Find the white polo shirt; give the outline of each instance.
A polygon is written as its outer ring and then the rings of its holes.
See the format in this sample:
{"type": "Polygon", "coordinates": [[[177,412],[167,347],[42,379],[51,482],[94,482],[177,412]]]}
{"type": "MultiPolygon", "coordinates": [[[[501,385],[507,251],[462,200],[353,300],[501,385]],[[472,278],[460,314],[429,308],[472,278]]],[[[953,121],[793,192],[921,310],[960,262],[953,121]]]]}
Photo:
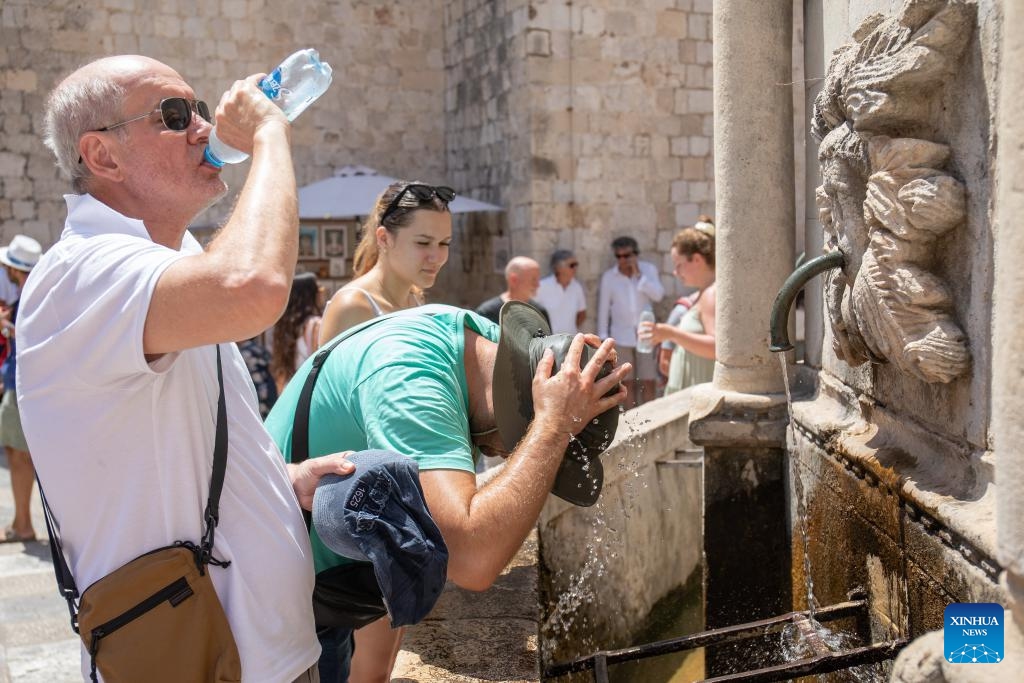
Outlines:
{"type": "MultiPolygon", "coordinates": [[[[137,556],[179,540],[200,541],[211,473],[218,391],[214,346],[207,346],[165,355],[150,365],[143,355],[143,329],[154,287],[167,266],[202,247],[187,233],[180,252],[152,243],[143,223],[123,216],[90,196],[66,195],[69,213],[62,237],[33,270],[22,296],[18,332],[17,392],[23,425],[38,475],[58,523],[65,553],[80,590],[137,556]]],[[[236,345],[221,344],[229,439],[226,473],[213,555],[232,562],[228,568],[210,567],[211,576],[238,645],[244,681],[275,683],[292,680],[315,663],[319,654],[312,611],[313,566],[308,535],[281,456],[261,422],[254,386],[236,345]]]]}
{"type": "Polygon", "coordinates": [[[551,327],[553,333],[575,334],[579,332],[576,322],[576,317],[579,312],[586,310],[586,297],[582,285],[573,277],[568,286],[563,288],[557,281],[554,275],[550,275],[540,280],[539,288],[534,298],[546,308],[549,316],[551,327]]]}

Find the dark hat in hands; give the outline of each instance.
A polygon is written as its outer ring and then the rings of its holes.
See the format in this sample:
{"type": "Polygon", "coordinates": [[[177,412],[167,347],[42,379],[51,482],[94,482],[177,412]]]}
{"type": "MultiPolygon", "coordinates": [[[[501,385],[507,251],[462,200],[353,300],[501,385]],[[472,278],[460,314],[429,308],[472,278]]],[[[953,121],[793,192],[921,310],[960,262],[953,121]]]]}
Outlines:
{"type": "MultiPolygon", "coordinates": [[[[524,302],[508,301],[502,307],[499,315],[500,333],[493,378],[494,408],[497,427],[506,450],[512,451],[525,434],[534,417],[532,385],[537,366],[545,351],[550,348],[554,354],[553,372],[557,372],[566,357],[574,335],[552,334],[546,320],[536,309],[524,302]]],[[[598,500],[603,482],[603,468],[598,456],[609,446],[615,435],[618,423],[618,407],[614,406],[590,421],[570,443],[563,456],[552,490],[555,495],[578,506],[591,506],[598,500]]],[[[586,345],[580,359],[582,369],[597,350],[586,345]]],[[[604,377],[612,371],[612,364],[606,361],[597,378],[604,377]]]]}
{"type": "Polygon", "coordinates": [[[409,457],[382,450],[354,452],[348,459],[356,465],[356,471],[348,475],[325,475],[315,490],[312,513],[313,525],[319,537],[328,548],[346,558],[370,562],[393,627],[415,624],[428,614],[438,599],[446,581],[448,551],[440,531],[430,514],[419,482],[416,462],[409,457]]]}

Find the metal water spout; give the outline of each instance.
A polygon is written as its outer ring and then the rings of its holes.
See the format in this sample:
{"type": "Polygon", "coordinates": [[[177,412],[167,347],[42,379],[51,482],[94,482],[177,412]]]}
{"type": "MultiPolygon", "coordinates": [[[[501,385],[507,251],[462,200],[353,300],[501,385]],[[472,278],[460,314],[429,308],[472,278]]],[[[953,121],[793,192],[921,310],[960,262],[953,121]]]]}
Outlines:
{"type": "Polygon", "coordinates": [[[835,250],[808,261],[796,269],[787,279],[780,290],[772,306],[770,318],[770,340],[769,351],[774,352],[783,352],[794,348],[789,339],[788,328],[789,313],[797,294],[809,280],[820,273],[845,266],[845,257],[841,251],[835,250]]]}

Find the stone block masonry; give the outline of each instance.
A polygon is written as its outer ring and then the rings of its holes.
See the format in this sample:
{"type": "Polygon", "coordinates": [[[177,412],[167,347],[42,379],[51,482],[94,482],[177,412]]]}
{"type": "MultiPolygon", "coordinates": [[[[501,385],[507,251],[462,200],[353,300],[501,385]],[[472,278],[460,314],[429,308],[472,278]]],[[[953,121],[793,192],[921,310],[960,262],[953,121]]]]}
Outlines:
{"type": "MultiPolygon", "coordinates": [[[[504,288],[500,270],[507,257],[525,253],[544,264],[555,247],[574,248],[584,264],[579,273],[595,310],[599,274],[612,265],[609,242],[621,233],[636,236],[647,258],[660,267],[670,295],[679,288],[671,274],[666,237],[704,213],[713,213],[711,79],[711,3],[688,0],[597,0],[583,4],[566,0],[399,0],[385,4],[363,0],[302,1],[290,4],[287,13],[268,0],[167,0],[157,8],[141,0],[107,0],[96,2],[5,0],[0,15],[0,242],[21,231],[51,245],[63,229],[65,183],[41,142],[45,95],[66,74],[83,63],[107,54],[142,53],[170,64],[213,106],[235,78],[270,68],[298,47],[315,46],[335,70],[335,82],[325,96],[293,125],[294,158],[300,186],[324,178],[345,164],[364,164],[390,175],[452,185],[461,193],[504,206],[506,213],[456,218],[451,261],[430,296],[434,300],[471,306],[504,288]]],[[[232,205],[230,196],[196,220],[198,226],[222,222],[232,205]]],[[[245,166],[225,169],[225,180],[236,193],[245,179],[245,166]]]]}
{"type": "MultiPolygon", "coordinates": [[[[212,107],[235,79],[270,69],[296,49],[312,45],[336,69],[332,88],[293,125],[293,153],[299,185],[330,176],[335,168],[352,163],[366,164],[393,175],[439,181],[444,178],[443,65],[442,0],[404,0],[384,5],[367,1],[291,3],[286,12],[269,0],[168,0],[157,7],[141,0],[109,0],[87,4],[65,0],[43,3],[31,0],[5,0],[0,11],[0,129],[4,141],[0,150],[0,241],[5,242],[21,231],[49,246],[60,236],[65,212],[62,196],[70,185],[58,176],[49,151],[41,143],[43,106],[47,93],[67,73],[90,60],[110,54],[139,53],[159,59],[176,69],[212,107]]],[[[220,223],[233,204],[230,196],[197,219],[199,226],[220,223]]],[[[233,192],[240,190],[246,168],[228,168],[223,174],[233,192]]]]}
{"type": "Polygon", "coordinates": [[[452,260],[432,294],[438,299],[473,306],[503,289],[502,258],[523,253],[538,260],[546,274],[548,257],[555,248],[574,248],[581,261],[579,277],[588,293],[590,316],[583,327],[596,329],[597,284],[603,271],[613,264],[609,244],[617,235],[632,235],[639,241],[645,257],[660,268],[669,293],[677,292],[664,236],[692,223],[701,212],[713,214],[710,3],[695,9],[692,2],[602,0],[583,4],[560,0],[511,1],[446,4],[446,142],[449,176],[454,186],[507,208],[506,215],[457,221],[452,260]],[[685,178],[688,185],[672,192],[673,183],[685,178]]]}

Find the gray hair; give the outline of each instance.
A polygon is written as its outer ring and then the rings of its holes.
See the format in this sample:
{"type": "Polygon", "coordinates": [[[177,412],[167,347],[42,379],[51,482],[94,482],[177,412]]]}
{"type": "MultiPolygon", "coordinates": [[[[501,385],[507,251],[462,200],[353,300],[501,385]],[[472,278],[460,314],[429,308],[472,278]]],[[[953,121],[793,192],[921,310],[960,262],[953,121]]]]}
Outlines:
{"type": "Polygon", "coordinates": [[[556,268],[559,264],[568,260],[574,257],[574,251],[567,249],[558,249],[551,254],[550,261],[550,268],[552,273],[554,273],[556,268]]]}
{"type": "MultiPolygon", "coordinates": [[[[80,155],[78,145],[82,134],[113,124],[121,115],[121,109],[126,92],[124,87],[115,81],[113,76],[93,77],[66,79],[51,92],[46,103],[44,118],[44,143],[53,153],[56,158],[56,165],[78,193],[86,192],[91,173],[85,164],[79,162],[80,155]]],[[[123,138],[126,134],[123,129],[117,129],[114,133],[123,138]]]]}

